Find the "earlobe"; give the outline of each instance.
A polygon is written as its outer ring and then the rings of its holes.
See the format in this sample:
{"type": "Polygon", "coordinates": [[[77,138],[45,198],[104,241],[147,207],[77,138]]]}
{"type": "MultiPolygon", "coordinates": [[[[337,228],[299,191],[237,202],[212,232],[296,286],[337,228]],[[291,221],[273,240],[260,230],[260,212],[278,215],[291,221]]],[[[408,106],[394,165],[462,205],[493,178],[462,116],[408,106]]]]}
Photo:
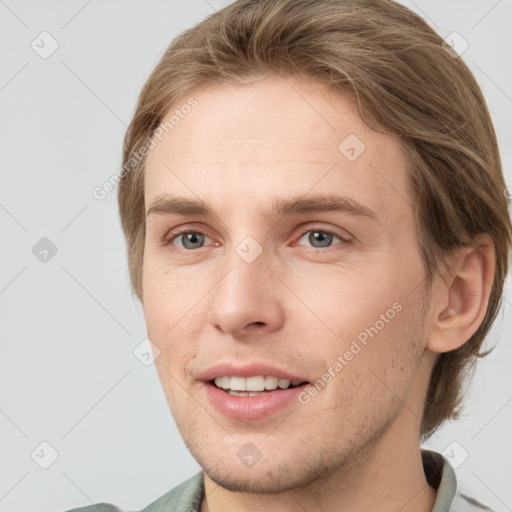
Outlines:
{"type": "Polygon", "coordinates": [[[426,348],[437,353],[452,351],[463,345],[476,331],[484,319],[486,312],[495,272],[495,255],[494,246],[489,235],[481,235],[478,239],[479,245],[475,247],[465,247],[458,250],[450,266],[447,276],[443,279],[439,275],[437,286],[433,288],[432,301],[433,312],[426,348]]]}

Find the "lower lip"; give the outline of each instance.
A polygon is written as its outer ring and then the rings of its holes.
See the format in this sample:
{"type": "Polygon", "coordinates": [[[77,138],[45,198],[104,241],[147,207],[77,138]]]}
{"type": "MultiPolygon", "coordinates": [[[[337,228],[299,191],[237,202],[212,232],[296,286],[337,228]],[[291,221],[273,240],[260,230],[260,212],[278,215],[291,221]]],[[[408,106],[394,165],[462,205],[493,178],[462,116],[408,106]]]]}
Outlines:
{"type": "Polygon", "coordinates": [[[261,395],[251,396],[233,396],[215,386],[208,381],[202,384],[208,400],[219,412],[226,416],[240,419],[251,420],[260,419],[269,416],[293,402],[299,404],[298,395],[309,385],[306,384],[292,388],[281,390],[268,391],[261,395]]]}

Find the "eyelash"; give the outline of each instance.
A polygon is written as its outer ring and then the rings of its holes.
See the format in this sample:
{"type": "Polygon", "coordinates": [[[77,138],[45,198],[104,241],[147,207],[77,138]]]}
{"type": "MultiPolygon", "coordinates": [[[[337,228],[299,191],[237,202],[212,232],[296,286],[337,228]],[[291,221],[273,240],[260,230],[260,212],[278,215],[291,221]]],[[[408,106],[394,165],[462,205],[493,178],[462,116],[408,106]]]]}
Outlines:
{"type": "MultiPolygon", "coordinates": [[[[187,233],[200,234],[208,237],[207,233],[206,233],[200,229],[184,229],[180,231],[170,231],[162,238],[162,245],[166,247],[170,245],[176,239],[180,236],[187,233]]],[[[338,237],[343,244],[349,244],[351,240],[343,236],[336,231],[328,228],[318,227],[309,227],[300,232],[299,240],[307,233],[312,232],[319,232],[338,237]]],[[[315,247],[310,247],[308,248],[314,251],[327,251],[333,248],[333,246],[323,248],[315,247]]],[[[177,251],[192,252],[199,250],[197,249],[185,249],[177,247],[177,251]]]]}

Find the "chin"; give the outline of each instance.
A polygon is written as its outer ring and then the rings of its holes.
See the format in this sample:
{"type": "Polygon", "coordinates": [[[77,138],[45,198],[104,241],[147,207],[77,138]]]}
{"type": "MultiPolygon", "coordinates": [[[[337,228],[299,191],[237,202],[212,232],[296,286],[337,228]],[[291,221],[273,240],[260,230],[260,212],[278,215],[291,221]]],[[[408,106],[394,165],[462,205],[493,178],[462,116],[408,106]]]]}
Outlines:
{"type": "MultiPolygon", "coordinates": [[[[277,461],[263,458],[252,467],[242,467],[229,461],[221,461],[222,455],[216,453],[214,462],[193,452],[191,453],[211,480],[224,489],[235,492],[262,494],[274,494],[286,492],[294,489],[307,487],[312,484],[341,470],[345,465],[346,459],[342,457],[335,457],[319,452],[316,457],[310,456],[303,458],[297,456],[293,450],[287,455],[294,460],[277,461]]],[[[211,451],[208,456],[213,457],[211,451]]]]}
{"type": "Polygon", "coordinates": [[[242,476],[238,467],[236,475],[234,471],[214,469],[209,470],[204,470],[211,480],[223,488],[233,492],[263,494],[275,494],[306,486],[319,478],[303,478],[307,475],[291,474],[286,474],[279,470],[271,471],[260,468],[257,472],[255,468],[247,469],[242,476]]]}

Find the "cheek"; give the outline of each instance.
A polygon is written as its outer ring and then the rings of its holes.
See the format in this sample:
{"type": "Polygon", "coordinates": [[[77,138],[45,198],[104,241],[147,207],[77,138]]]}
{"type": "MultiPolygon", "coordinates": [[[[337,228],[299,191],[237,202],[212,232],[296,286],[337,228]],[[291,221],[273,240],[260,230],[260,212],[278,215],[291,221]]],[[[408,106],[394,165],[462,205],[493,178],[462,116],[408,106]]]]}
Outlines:
{"type": "MultiPolygon", "coordinates": [[[[331,272],[327,272],[323,269],[309,271],[306,278],[297,279],[294,291],[299,298],[314,312],[317,318],[316,322],[323,322],[333,334],[344,337],[348,336],[355,337],[367,327],[371,326],[380,319],[380,315],[393,308],[395,302],[402,303],[404,295],[401,289],[397,285],[395,276],[383,272],[384,265],[372,268],[341,268],[331,272]]],[[[392,310],[388,315],[394,317],[396,312],[392,310]]]]}
{"type": "Polygon", "coordinates": [[[179,281],[177,272],[170,268],[166,268],[155,260],[155,258],[148,257],[145,261],[144,265],[142,283],[144,302],[144,310],[147,328],[155,337],[161,337],[165,335],[179,319],[186,313],[188,293],[183,293],[183,284],[181,279],[179,281]]]}
{"type": "MultiPolygon", "coordinates": [[[[170,372],[181,381],[185,378],[184,370],[188,362],[195,357],[201,324],[205,321],[205,317],[199,308],[198,302],[204,293],[197,286],[194,294],[185,292],[195,287],[185,286],[189,281],[188,277],[181,278],[176,272],[174,276],[169,272],[151,269],[145,274],[143,281],[144,301],[144,313],[148,336],[160,349],[161,355],[156,362],[161,378],[168,380],[166,376],[166,370],[170,372]]],[[[172,380],[167,384],[172,384],[172,380]]]]}
{"type": "Polygon", "coordinates": [[[417,328],[416,324],[420,316],[421,286],[411,292],[410,282],[419,283],[422,275],[416,275],[417,268],[412,265],[399,267],[383,264],[372,268],[356,269],[352,272],[340,272],[336,275],[310,272],[306,280],[298,281],[296,292],[316,315],[307,315],[307,325],[303,325],[305,332],[317,331],[325,341],[320,343],[315,341],[315,355],[326,362],[326,370],[331,369],[331,374],[336,374],[337,388],[353,384],[352,378],[359,377],[361,389],[382,386],[380,379],[393,389],[400,392],[399,380],[403,385],[408,378],[404,372],[413,366],[421,350],[413,339],[417,328]]]}

